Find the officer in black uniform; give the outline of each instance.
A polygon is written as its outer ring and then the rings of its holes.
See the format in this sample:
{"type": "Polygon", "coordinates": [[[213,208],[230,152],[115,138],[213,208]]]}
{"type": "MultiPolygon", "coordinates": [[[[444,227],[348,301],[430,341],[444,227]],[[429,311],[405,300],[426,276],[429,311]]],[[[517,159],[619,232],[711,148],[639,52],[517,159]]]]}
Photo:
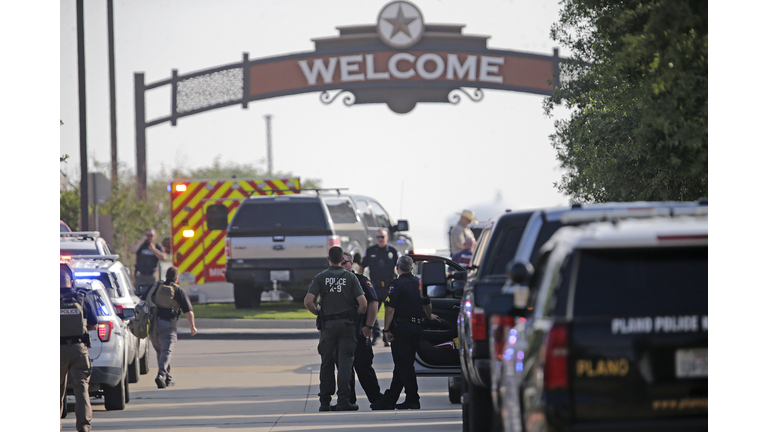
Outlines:
{"type": "Polygon", "coordinates": [[[408,256],[403,256],[398,259],[396,269],[399,277],[390,284],[388,296],[385,301],[385,323],[383,332],[385,337],[391,342],[391,348],[394,365],[393,377],[390,387],[385,393],[381,400],[371,405],[372,410],[413,409],[420,409],[417,379],[414,367],[414,362],[417,348],[422,332],[422,323],[426,315],[433,319],[438,318],[431,313],[431,306],[429,298],[422,298],[419,279],[412,274],[413,260],[408,256]],[[396,404],[404,387],[406,395],[404,403],[396,404]]]}
{"type": "Polygon", "coordinates": [[[341,266],[343,259],[343,250],[337,246],[329,248],[328,259],[330,267],[316,275],[310,285],[304,300],[305,307],[315,315],[322,314],[321,321],[320,339],[318,345],[318,352],[321,356],[320,383],[320,411],[358,411],[358,405],[350,403],[350,382],[356,346],[357,317],[366,310],[367,304],[363,291],[356,277],[341,266]],[[336,360],[338,364],[338,381],[337,404],[332,408],[330,403],[336,387],[335,370],[336,360]],[[320,297],[320,309],[315,306],[316,297],[320,297]]]}
{"type": "MultiPolygon", "coordinates": [[[[76,404],[76,431],[91,431],[91,425],[92,411],[89,396],[89,382],[91,374],[91,365],[88,353],[90,342],[88,331],[96,330],[98,322],[97,309],[92,297],[86,294],[78,293],[73,286],[73,273],[71,267],[67,264],[60,264],[60,297],[74,299],[81,303],[86,332],[78,336],[60,337],[60,414],[63,415],[64,405],[66,394],[66,384],[68,375],[73,387],[76,404]]],[[[71,316],[62,308],[61,313],[63,324],[65,314],[71,316]]],[[[62,332],[66,331],[62,327],[62,332]]]]}
{"type": "MultiPolygon", "coordinates": [[[[377,244],[370,247],[366,250],[363,260],[360,267],[361,274],[366,267],[370,267],[369,272],[370,279],[373,284],[377,297],[382,300],[386,297],[390,283],[397,277],[394,270],[400,253],[392,246],[388,244],[388,234],[386,229],[382,228],[376,232],[376,240],[377,244]]],[[[381,336],[381,331],[377,320],[374,325],[373,334],[373,344],[375,344],[377,339],[381,336]]],[[[388,341],[384,338],[384,345],[388,347],[388,341]]],[[[381,306],[381,302],[379,302],[379,309],[381,306]]]]}
{"type": "Polygon", "coordinates": [[[356,335],[357,339],[357,345],[354,356],[353,372],[350,384],[351,394],[349,403],[356,404],[354,373],[356,373],[370,403],[377,402],[382,396],[376,373],[372,365],[374,355],[371,343],[371,336],[376,317],[379,302],[370,280],[362,274],[356,273],[352,270],[353,263],[349,253],[344,253],[342,267],[351,272],[356,276],[363,290],[368,305],[365,314],[360,316],[356,335]]]}
{"type": "Polygon", "coordinates": [[[136,254],[135,273],[135,284],[138,289],[149,286],[158,279],[158,265],[159,261],[165,261],[167,257],[162,246],[155,242],[157,234],[153,228],[148,228],[145,233],[144,237],[129,247],[129,252],[136,254]]]}

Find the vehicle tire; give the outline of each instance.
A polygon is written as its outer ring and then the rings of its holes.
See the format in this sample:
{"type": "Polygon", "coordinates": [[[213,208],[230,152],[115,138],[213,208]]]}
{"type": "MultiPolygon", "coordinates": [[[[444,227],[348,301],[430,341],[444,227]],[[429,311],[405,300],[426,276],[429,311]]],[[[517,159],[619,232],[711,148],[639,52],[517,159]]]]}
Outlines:
{"type": "MultiPolygon", "coordinates": [[[[245,309],[254,307],[253,302],[254,298],[253,293],[256,290],[252,286],[245,284],[234,284],[234,300],[236,309],[245,309]]],[[[260,305],[260,296],[261,292],[259,291],[258,301],[260,305]]]]}
{"type": "Polygon", "coordinates": [[[463,391],[462,387],[458,388],[451,388],[449,383],[448,393],[449,397],[449,401],[454,404],[458,404],[462,402],[461,398],[463,391]]]}
{"type": "Polygon", "coordinates": [[[492,400],[490,390],[475,385],[469,380],[467,380],[469,399],[471,403],[467,405],[469,432],[486,432],[490,430],[493,422],[494,412],[492,405],[492,400]]]}
{"type": "Polygon", "coordinates": [[[128,366],[128,383],[136,383],[139,381],[140,369],[140,364],[139,366],[140,361],[138,357],[138,352],[136,357],[128,366]]]}
{"type": "Polygon", "coordinates": [[[125,376],[118,384],[113,387],[105,386],[103,387],[105,407],[106,410],[124,410],[126,403],[126,392],[127,380],[125,376]]]}
{"type": "Polygon", "coordinates": [[[467,377],[463,377],[462,390],[462,432],[469,432],[469,397],[467,385],[468,381],[467,377]]]}
{"type": "Polygon", "coordinates": [[[69,408],[66,396],[65,397],[63,403],[63,408],[61,412],[61,417],[59,418],[63,419],[66,418],[69,411],[69,408]]]}
{"type": "Polygon", "coordinates": [[[150,341],[147,341],[144,356],[140,360],[139,364],[140,374],[144,375],[149,373],[150,367],[150,358],[149,347],[150,341]]]}

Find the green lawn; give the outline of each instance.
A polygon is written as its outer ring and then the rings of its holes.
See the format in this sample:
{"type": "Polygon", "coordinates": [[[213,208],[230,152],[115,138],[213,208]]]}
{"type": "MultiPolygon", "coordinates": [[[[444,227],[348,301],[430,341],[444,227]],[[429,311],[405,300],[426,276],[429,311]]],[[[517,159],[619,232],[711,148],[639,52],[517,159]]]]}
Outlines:
{"type": "MultiPolygon", "coordinates": [[[[260,307],[249,309],[236,309],[234,303],[220,304],[202,304],[194,305],[194,312],[195,318],[221,318],[244,319],[314,319],[315,317],[306,309],[302,303],[290,302],[263,302],[260,307]]],[[[379,318],[384,319],[384,308],[382,307],[379,312],[379,318]]]]}

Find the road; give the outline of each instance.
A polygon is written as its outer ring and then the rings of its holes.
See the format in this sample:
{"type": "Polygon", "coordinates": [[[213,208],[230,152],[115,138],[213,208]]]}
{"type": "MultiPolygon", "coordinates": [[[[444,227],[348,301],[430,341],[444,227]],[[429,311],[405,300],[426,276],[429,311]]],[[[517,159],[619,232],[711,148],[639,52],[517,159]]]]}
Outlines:
{"type": "MultiPolygon", "coordinates": [[[[319,412],[318,387],[319,356],[316,350],[317,340],[212,340],[179,339],[173,354],[172,369],[176,385],[167,389],[157,389],[153,380],[156,369],[156,359],[152,351],[152,369],[148,375],[142,375],[138,383],[130,385],[131,400],[123,411],[105,411],[102,400],[92,399],[93,409],[92,428],[97,431],[196,431],[245,430],[258,432],[338,430],[355,430],[363,425],[368,432],[383,431],[402,427],[409,431],[461,431],[461,405],[449,403],[447,392],[447,377],[419,378],[422,409],[405,411],[371,411],[364,392],[357,383],[358,403],[362,409],[356,412],[319,412]]],[[[381,386],[387,388],[391,380],[392,362],[389,348],[374,346],[375,364],[381,386]]],[[[74,412],[62,420],[62,431],[75,431],[74,412]]]]}

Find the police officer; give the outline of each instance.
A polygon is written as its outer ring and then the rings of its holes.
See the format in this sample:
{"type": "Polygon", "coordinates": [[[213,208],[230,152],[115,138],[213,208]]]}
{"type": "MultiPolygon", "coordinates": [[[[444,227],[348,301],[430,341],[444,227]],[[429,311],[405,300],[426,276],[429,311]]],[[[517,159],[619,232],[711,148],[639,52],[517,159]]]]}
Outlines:
{"type": "Polygon", "coordinates": [[[158,243],[155,242],[156,236],[156,232],[152,227],[145,231],[144,237],[129,247],[130,252],[136,254],[135,275],[135,283],[136,287],[149,286],[159,278],[157,277],[158,261],[166,261],[166,255],[163,251],[163,247],[158,243]]]}
{"type": "Polygon", "coordinates": [[[73,387],[76,404],[76,431],[91,431],[91,425],[92,411],[89,396],[89,383],[91,372],[91,365],[88,353],[90,342],[88,331],[96,330],[98,322],[96,306],[91,296],[84,292],[78,293],[73,286],[73,273],[71,267],[67,264],[60,264],[60,296],[62,304],[60,330],[61,335],[60,340],[60,414],[63,415],[66,390],[67,374],[73,387]],[[78,302],[82,311],[82,316],[77,307],[65,308],[65,306],[74,306],[72,302],[78,302]],[[80,335],[70,336],[77,333],[80,335]]]}
{"type": "MultiPolygon", "coordinates": [[[[360,267],[360,272],[363,273],[365,268],[369,267],[369,276],[374,286],[377,297],[383,300],[387,295],[389,284],[397,277],[394,270],[397,260],[399,257],[399,252],[392,246],[388,244],[388,234],[386,229],[382,228],[376,232],[376,240],[377,244],[372,246],[367,249],[360,267]]],[[[381,331],[377,320],[374,325],[373,334],[373,344],[375,344],[377,339],[381,336],[381,331]]],[[[388,347],[388,341],[384,338],[384,345],[388,347]]],[[[381,306],[381,302],[379,302],[379,309],[381,306]]]]}
{"type": "Polygon", "coordinates": [[[464,242],[467,237],[475,237],[469,226],[472,222],[477,220],[474,211],[465,208],[461,213],[459,222],[451,229],[450,233],[451,247],[450,245],[451,252],[451,256],[464,249],[464,242]]]}
{"type": "Polygon", "coordinates": [[[375,292],[369,279],[363,275],[352,271],[353,262],[349,254],[344,252],[342,266],[346,270],[352,272],[357,278],[363,290],[367,303],[367,309],[364,315],[359,316],[359,329],[356,333],[357,343],[354,355],[353,372],[351,376],[350,388],[351,392],[350,403],[356,403],[354,373],[356,373],[370,403],[377,402],[382,396],[376,373],[372,365],[374,355],[371,343],[372,328],[375,322],[379,303],[375,292]]]}
{"type": "Polygon", "coordinates": [[[431,312],[431,305],[428,297],[422,298],[419,279],[412,274],[413,260],[408,256],[403,256],[398,259],[396,267],[399,277],[390,284],[388,296],[385,301],[385,323],[383,332],[385,337],[391,342],[394,367],[392,381],[389,389],[385,391],[383,398],[370,406],[374,410],[411,409],[420,409],[417,379],[414,367],[414,362],[417,348],[422,332],[422,323],[426,314],[431,319],[438,319],[431,312]],[[402,403],[396,404],[404,387],[407,399],[402,403]]]}
{"type": "Polygon", "coordinates": [[[350,385],[356,342],[357,317],[366,310],[367,302],[363,291],[356,277],[341,266],[343,259],[343,250],[337,246],[329,248],[328,256],[329,268],[317,274],[310,284],[304,303],[305,307],[315,315],[321,314],[321,327],[318,351],[321,357],[320,382],[320,411],[332,411],[330,403],[336,387],[334,362],[338,360],[338,381],[337,404],[332,409],[336,411],[358,411],[358,405],[350,403],[351,389],[350,385]],[[319,308],[315,306],[315,297],[320,297],[319,308]],[[358,305],[355,309],[355,300],[358,305]]]}
{"type": "Polygon", "coordinates": [[[197,332],[192,305],[186,293],[178,285],[179,270],[175,267],[169,267],[166,272],[165,282],[153,285],[150,290],[142,294],[141,299],[146,301],[147,297],[157,306],[157,316],[151,324],[151,330],[149,336],[157,355],[158,363],[158,371],[155,382],[159,390],[168,387],[175,385],[170,372],[170,365],[173,348],[177,339],[177,320],[183,311],[189,324],[191,336],[195,336],[197,332]],[[163,302],[158,296],[173,291],[172,297],[163,302]]]}

